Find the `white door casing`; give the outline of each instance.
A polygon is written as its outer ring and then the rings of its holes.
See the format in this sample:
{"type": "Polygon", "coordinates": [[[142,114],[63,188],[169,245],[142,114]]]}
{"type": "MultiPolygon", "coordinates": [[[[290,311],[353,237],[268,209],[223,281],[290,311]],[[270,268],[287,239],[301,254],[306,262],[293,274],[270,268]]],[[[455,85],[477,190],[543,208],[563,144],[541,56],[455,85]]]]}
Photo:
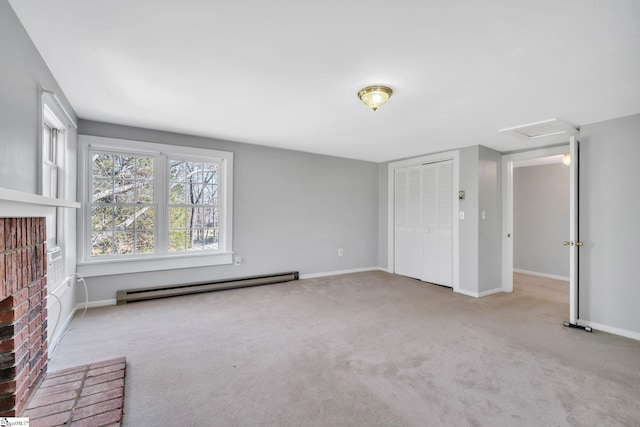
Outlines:
{"type": "MultiPolygon", "coordinates": [[[[513,168],[520,166],[547,163],[551,160],[559,162],[563,154],[570,153],[571,158],[570,173],[570,236],[558,236],[558,245],[568,237],[572,243],[577,241],[577,205],[578,183],[577,179],[578,163],[577,142],[573,136],[569,145],[561,146],[506,155],[502,157],[502,247],[502,291],[507,292],[513,292],[513,168]]],[[[576,324],[577,308],[577,270],[576,245],[569,245],[570,259],[569,285],[570,289],[570,321],[576,324]]]]}

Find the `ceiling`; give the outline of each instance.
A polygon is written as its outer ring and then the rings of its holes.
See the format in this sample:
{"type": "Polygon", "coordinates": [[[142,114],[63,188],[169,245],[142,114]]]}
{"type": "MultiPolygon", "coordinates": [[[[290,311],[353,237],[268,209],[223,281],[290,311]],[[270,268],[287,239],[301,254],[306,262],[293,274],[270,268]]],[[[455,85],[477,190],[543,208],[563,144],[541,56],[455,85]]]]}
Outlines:
{"type": "Polygon", "coordinates": [[[80,118],[379,162],[479,144],[502,151],[511,151],[563,142],[547,138],[530,139],[497,132],[501,129],[558,117],[575,126],[640,113],[640,2],[636,0],[384,0],[265,1],[177,0],[10,0],[11,4],[80,118]],[[374,113],[357,99],[358,89],[371,84],[386,84],[395,91],[389,102],[374,113]]]}

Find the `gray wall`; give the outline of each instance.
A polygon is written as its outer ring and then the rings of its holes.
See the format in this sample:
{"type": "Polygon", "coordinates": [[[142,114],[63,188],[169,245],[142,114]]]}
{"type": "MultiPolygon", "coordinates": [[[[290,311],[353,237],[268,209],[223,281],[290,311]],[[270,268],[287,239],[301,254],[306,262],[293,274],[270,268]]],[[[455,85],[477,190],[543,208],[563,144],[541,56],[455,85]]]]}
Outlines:
{"type": "MultiPolygon", "coordinates": [[[[59,86],[11,7],[6,0],[0,0],[0,165],[0,187],[32,194],[38,194],[39,168],[39,134],[41,129],[39,86],[43,86],[49,90],[54,91],[75,120],[75,115],[59,86]]],[[[50,306],[49,315],[49,337],[54,335],[53,327],[57,323],[59,330],[63,323],[72,312],[76,303],[73,292],[67,292],[60,296],[62,306],[50,306]],[[59,323],[52,318],[60,312],[59,323]]],[[[75,272],[76,259],[75,242],[75,212],[65,209],[66,243],[65,248],[67,275],[75,272]]],[[[75,200],[75,161],[77,146],[77,134],[72,128],[68,133],[67,140],[71,163],[68,167],[70,177],[66,191],[72,200],[75,200]]]]}
{"type": "Polygon", "coordinates": [[[4,0],[0,0],[0,122],[0,187],[35,194],[38,190],[39,114],[39,84],[56,92],[58,96],[65,104],[65,108],[73,113],[60,88],[8,2],[4,0]]]}
{"type": "Polygon", "coordinates": [[[479,178],[479,146],[475,145],[460,150],[460,166],[459,189],[465,191],[465,198],[459,201],[459,210],[464,212],[464,219],[459,220],[459,264],[460,268],[459,279],[460,289],[474,294],[478,292],[479,269],[478,258],[479,237],[478,230],[479,178]]]}
{"type": "Polygon", "coordinates": [[[479,181],[478,244],[478,292],[481,293],[502,288],[501,279],[502,252],[501,231],[502,214],[501,203],[501,163],[502,153],[480,145],[479,150],[479,172],[478,177],[479,181]],[[485,214],[484,220],[482,214],[483,210],[485,214]]]}
{"type": "Polygon", "coordinates": [[[234,215],[233,252],[244,259],[241,266],[219,266],[88,278],[91,301],[113,299],[117,290],[122,289],[238,277],[288,271],[299,271],[302,275],[363,268],[374,268],[378,266],[378,164],[273,148],[80,120],[80,134],[225,150],[234,153],[234,215]],[[344,248],[344,256],[338,257],[338,248],[344,248]]]}
{"type": "Polygon", "coordinates": [[[378,199],[379,203],[378,210],[378,266],[384,269],[388,269],[388,223],[389,219],[388,202],[388,163],[380,163],[378,166],[378,199]]]}
{"type": "Polygon", "coordinates": [[[569,252],[566,247],[562,246],[561,241],[569,239],[569,168],[559,162],[558,164],[520,167],[514,169],[513,178],[513,193],[514,231],[513,250],[514,268],[539,273],[565,277],[569,277],[569,252]]]}
{"type": "Polygon", "coordinates": [[[640,210],[640,170],[638,163],[640,156],[640,114],[628,117],[582,126],[580,133],[581,148],[580,155],[580,239],[585,244],[580,250],[579,284],[580,288],[579,313],[581,319],[631,331],[640,334],[640,261],[638,245],[640,238],[639,214],[640,210]]]}

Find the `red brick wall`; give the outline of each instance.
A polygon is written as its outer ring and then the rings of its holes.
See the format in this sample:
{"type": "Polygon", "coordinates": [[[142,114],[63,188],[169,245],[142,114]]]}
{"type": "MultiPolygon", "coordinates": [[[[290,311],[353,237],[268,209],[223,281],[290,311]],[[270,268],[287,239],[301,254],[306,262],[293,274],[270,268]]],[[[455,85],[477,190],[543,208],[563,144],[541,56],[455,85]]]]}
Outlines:
{"type": "Polygon", "coordinates": [[[47,364],[46,261],[46,218],[0,218],[0,416],[15,416],[21,412],[28,400],[31,392],[36,390],[46,371],[47,364]]]}

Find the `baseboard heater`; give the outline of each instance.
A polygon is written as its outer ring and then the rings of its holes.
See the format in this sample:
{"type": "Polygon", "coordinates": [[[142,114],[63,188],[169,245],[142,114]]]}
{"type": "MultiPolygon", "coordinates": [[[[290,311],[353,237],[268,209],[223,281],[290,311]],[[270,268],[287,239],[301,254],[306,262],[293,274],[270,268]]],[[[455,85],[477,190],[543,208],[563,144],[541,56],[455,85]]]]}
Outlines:
{"type": "Polygon", "coordinates": [[[200,293],[272,284],[298,280],[299,276],[299,272],[289,272],[276,274],[230,279],[165,286],[124,290],[117,291],[116,297],[118,305],[139,301],[200,293]]]}

